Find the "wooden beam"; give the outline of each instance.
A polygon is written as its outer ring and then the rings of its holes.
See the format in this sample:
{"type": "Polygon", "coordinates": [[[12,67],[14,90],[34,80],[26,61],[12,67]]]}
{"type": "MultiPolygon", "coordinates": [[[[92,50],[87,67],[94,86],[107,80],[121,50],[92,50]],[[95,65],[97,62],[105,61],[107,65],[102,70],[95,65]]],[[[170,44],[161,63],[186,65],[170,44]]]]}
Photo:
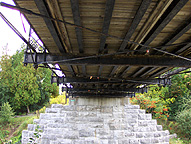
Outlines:
{"type": "Polygon", "coordinates": [[[101,65],[100,67],[99,65],[98,76],[100,76],[103,69],[103,65],[101,65]]]}
{"type": "Polygon", "coordinates": [[[151,75],[149,77],[153,78],[167,71],[168,70],[172,69],[173,68],[165,67],[163,68],[162,68],[151,75]]]}
{"type": "Polygon", "coordinates": [[[153,67],[157,66],[164,67],[191,67],[191,62],[186,60],[175,57],[167,56],[146,55],[144,56],[139,55],[127,56],[120,56],[100,57],[95,56],[85,57],[80,57],[72,55],[66,54],[63,56],[54,55],[48,54],[45,55],[41,53],[36,54],[32,54],[32,56],[31,58],[31,54],[29,53],[25,53],[25,58],[26,56],[25,62],[28,63],[33,63],[33,59],[31,59],[37,57],[37,64],[43,64],[47,63],[52,64],[58,63],[72,65],[84,65],[82,64],[89,65],[98,65],[117,66],[138,66],[142,67],[144,66],[153,67]]]}
{"type": "Polygon", "coordinates": [[[145,71],[145,69],[149,68],[146,66],[147,67],[143,67],[141,68],[132,75],[131,77],[135,78],[136,77],[139,75],[144,71],[145,71]]]}
{"type": "MultiPolygon", "coordinates": [[[[166,10],[169,6],[173,0],[166,0],[164,1],[159,1],[159,2],[156,7],[155,10],[154,9],[151,15],[150,15],[148,19],[145,23],[144,25],[139,32],[139,33],[135,39],[134,41],[138,43],[142,43],[142,42],[147,35],[157,22],[160,18],[162,15],[166,10]]],[[[135,49],[133,50],[137,49],[138,45],[132,44],[130,47],[130,49],[135,49]]]]}
{"type": "Polygon", "coordinates": [[[148,8],[152,0],[143,0],[136,14],[130,27],[125,37],[125,39],[122,43],[119,49],[119,51],[123,51],[126,47],[128,43],[127,41],[130,40],[131,36],[132,36],[141,20],[148,8]]]}
{"type": "Polygon", "coordinates": [[[144,45],[149,45],[155,38],[163,29],[174,17],[182,8],[188,1],[189,0],[176,0],[174,1],[173,1],[169,7],[164,13],[151,30],[145,38],[144,41],[144,45]]]}
{"type": "MultiPolygon", "coordinates": [[[[51,19],[43,17],[44,20],[46,24],[48,29],[49,29],[49,31],[51,34],[54,40],[54,41],[58,48],[61,53],[65,53],[66,51],[64,46],[62,42],[60,37],[58,36],[58,32],[54,24],[51,19]]],[[[43,0],[34,0],[37,6],[37,7],[40,12],[40,14],[44,15],[48,17],[52,17],[49,15],[49,12],[43,0]]]]}
{"type": "MultiPolygon", "coordinates": [[[[72,9],[73,17],[75,26],[76,25],[81,26],[81,21],[79,7],[79,0],[70,0],[72,9]]],[[[78,42],[79,52],[82,53],[83,53],[84,49],[83,51],[83,42],[82,33],[82,29],[77,27],[75,27],[77,42],[78,42]]]]}
{"type": "Polygon", "coordinates": [[[127,72],[131,69],[131,66],[128,66],[119,77],[123,77],[126,73],[127,72]]]}
{"type": "Polygon", "coordinates": [[[184,52],[185,50],[191,47],[191,43],[189,43],[187,44],[181,48],[176,52],[174,53],[179,54],[180,54],[184,52]]]}
{"type": "Polygon", "coordinates": [[[143,74],[139,76],[141,77],[147,77],[145,76],[151,72],[156,69],[156,67],[152,67],[154,68],[151,68],[146,72],[143,74]]]}
{"type": "Polygon", "coordinates": [[[86,76],[86,65],[82,65],[82,70],[83,76],[86,76]]]}
{"type": "MultiPolygon", "coordinates": [[[[107,0],[105,10],[105,15],[102,29],[102,33],[107,34],[108,34],[110,22],[111,21],[113,9],[115,4],[115,0],[107,0]]],[[[100,44],[99,53],[102,53],[104,50],[106,39],[107,37],[105,35],[101,35],[100,40],[100,44]]]]}
{"type": "Polygon", "coordinates": [[[113,77],[116,70],[117,70],[118,66],[114,66],[109,76],[109,77],[113,77]]]}
{"type": "Polygon", "coordinates": [[[72,76],[76,76],[76,75],[72,66],[71,65],[67,65],[68,68],[72,75],[72,76]]]}
{"type": "MultiPolygon", "coordinates": [[[[173,43],[174,42],[189,30],[191,29],[191,17],[188,21],[187,19],[187,22],[180,27],[170,38],[165,41],[162,45],[169,45],[173,43]]],[[[160,49],[164,50],[169,46],[165,46],[160,49]]],[[[161,52],[157,52],[154,54],[158,54],[161,52]]],[[[185,49],[187,48],[186,46],[185,49]]]]}

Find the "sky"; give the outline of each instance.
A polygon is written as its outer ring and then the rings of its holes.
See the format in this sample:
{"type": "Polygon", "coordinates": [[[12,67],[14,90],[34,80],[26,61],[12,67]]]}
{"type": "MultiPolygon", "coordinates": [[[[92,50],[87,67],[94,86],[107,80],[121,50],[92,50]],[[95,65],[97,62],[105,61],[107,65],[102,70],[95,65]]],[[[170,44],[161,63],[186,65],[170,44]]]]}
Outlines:
{"type": "MultiPolygon", "coordinates": [[[[6,46],[8,43],[8,53],[9,55],[13,55],[16,51],[20,49],[22,44],[24,43],[14,32],[3,20],[0,16],[0,55],[2,55],[2,47],[6,46]]],[[[16,28],[26,39],[28,39],[29,27],[28,23],[27,22],[22,15],[22,19],[20,13],[20,12],[0,6],[0,11],[16,28]],[[24,23],[24,27],[23,25],[24,23]]],[[[8,4],[14,5],[14,2],[11,0],[0,0],[0,2],[4,2],[8,4]]]]}

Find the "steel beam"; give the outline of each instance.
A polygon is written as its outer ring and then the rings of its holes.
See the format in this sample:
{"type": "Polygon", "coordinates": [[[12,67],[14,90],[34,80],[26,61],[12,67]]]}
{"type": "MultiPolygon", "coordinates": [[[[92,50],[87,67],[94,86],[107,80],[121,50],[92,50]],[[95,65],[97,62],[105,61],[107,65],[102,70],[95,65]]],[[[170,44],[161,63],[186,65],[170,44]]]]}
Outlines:
{"type": "MultiPolygon", "coordinates": [[[[102,29],[102,33],[107,34],[108,34],[110,22],[111,21],[113,9],[115,4],[115,0],[107,0],[106,5],[105,11],[105,15],[102,29]]],[[[107,36],[103,35],[101,35],[100,40],[100,44],[99,53],[102,53],[104,50],[106,40],[107,36]]]]}
{"type": "Polygon", "coordinates": [[[87,56],[82,57],[68,54],[66,54],[62,56],[47,54],[45,55],[40,53],[34,54],[31,55],[30,53],[26,53],[25,55],[26,57],[25,62],[28,63],[33,63],[32,56],[34,59],[36,55],[37,64],[46,64],[46,63],[50,64],[61,63],[59,64],[78,65],[84,65],[82,64],[89,65],[98,65],[117,66],[144,66],[153,67],[157,66],[164,67],[191,67],[191,62],[186,60],[168,56],[159,56],[153,55],[149,56],[149,55],[142,56],[138,55],[130,56],[113,56],[101,57],[93,56],[85,57],[87,56]]]}
{"type": "MultiPolygon", "coordinates": [[[[72,9],[73,17],[75,26],[76,25],[81,26],[81,21],[79,7],[79,1],[77,0],[70,0],[72,9]]],[[[84,49],[83,51],[83,44],[82,33],[82,29],[78,27],[75,27],[77,42],[78,42],[79,52],[82,53],[83,53],[84,49]]]]}
{"type": "MultiPolygon", "coordinates": [[[[65,53],[66,51],[61,39],[58,35],[57,29],[56,29],[54,24],[52,20],[48,18],[43,17],[44,20],[46,24],[48,29],[49,29],[49,31],[51,34],[53,38],[55,43],[59,49],[61,53],[65,53]]],[[[43,0],[34,0],[36,4],[38,9],[42,15],[44,15],[48,17],[51,17],[45,4],[43,0]]]]}
{"type": "Polygon", "coordinates": [[[127,41],[130,40],[131,37],[135,31],[142,18],[147,10],[147,9],[149,6],[152,0],[143,0],[136,14],[130,27],[126,35],[124,40],[121,45],[119,49],[119,51],[123,51],[126,47],[128,43],[127,41]]]}
{"type": "Polygon", "coordinates": [[[147,88],[116,88],[112,89],[106,88],[97,88],[99,89],[93,88],[73,88],[69,90],[73,93],[78,92],[92,92],[90,93],[95,92],[93,93],[98,92],[108,92],[106,93],[110,92],[125,93],[131,92],[138,93],[142,93],[147,92],[147,88]]]}
{"type": "Polygon", "coordinates": [[[56,82],[60,84],[63,83],[63,84],[68,83],[74,84],[76,83],[85,84],[83,83],[89,84],[87,83],[92,84],[97,84],[102,83],[107,84],[105,83],[110,84],[108,83],[114,84],[112,83],[119,84],[126,84],[130,83],[147,84],[160,84],[162,85],[171,84],[170,81],[170,79],[163,78],[151,79],[115,79],[115,78],[113,79],[93,77],[91,78],[75,77],[57,77],[57,78],[56,82]]]}
{"type": "Polygon", "coordinates": [[[144,40],[144,45],[149,45],[155,38],[163,29],[174,17],[182,8],[189,0],[174,0],[169,7],[164,13],[159,20],[152,29],[149,33],[144,40]]]}
{"type": "MultiPolygon", "coordinates": [[[[187,19],[187,22],[180,27],[168,40],[167,38],[167,42],[166,40],[162,45],[169,45],[173,43],[174,42],[189,30],[191,29],[191,17],[188,21],[187,19]]],[[[161,48],[163,49],[161,50],[164,50],[168,47],[170,46],[165,46],[161,48]]],[[[161,52],[156,52],[156,54],[159,54],[161,52]]],[[[177,53],[179,53],[178,51],[177,53]]]]}
{"type": "Polygon", "coordinates": [[[134,97],[135,95],[135,93],[101,93],[103,94],[99,93],[80,93],[76,92],[78,93],[71,93],[70,96],[77,97],[106,97],[110,98],[115,97],[115,98],[120,97],[134,97]]]}

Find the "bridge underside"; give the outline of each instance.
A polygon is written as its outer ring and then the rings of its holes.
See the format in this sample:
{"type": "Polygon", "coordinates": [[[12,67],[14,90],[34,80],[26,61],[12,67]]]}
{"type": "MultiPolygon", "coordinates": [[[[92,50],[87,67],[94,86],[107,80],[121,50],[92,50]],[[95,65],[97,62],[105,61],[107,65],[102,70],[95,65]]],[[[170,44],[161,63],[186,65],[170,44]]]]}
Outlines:
{"type": "Polygon", "coordinates": [[[191,63],[190,57],[191,47],[191,43],[190,39],[191,33],[191,0],[130,0],[126,1],[120,0],[30,0],[14,0],[18,9],[24,14],[33,29],[37,34],[43,43],[45,49],[40,51],[28,43],[28,49],[25,55],[25,63],[33,63],[39,67],[46,67],[50,68],[54,71],[59,69],[64,73],[64,77],[53,77],[52,81],[65,84],[69,83],[73,86],[65,89],[70,90],[73,96],[109,96],[113,97],[122,96],[133,96],[133,92],[146,92],[146,86],[150,84],[160,84],[164,85],[169,83],[168,79],[160,79],[160,75],[170,70],[175,67],[190,67],[191,63]],[[59,64],[59,68],[55,67],[55,64],[59,64]],[[32,52],[30,49],[33,47],[32,52]]]}

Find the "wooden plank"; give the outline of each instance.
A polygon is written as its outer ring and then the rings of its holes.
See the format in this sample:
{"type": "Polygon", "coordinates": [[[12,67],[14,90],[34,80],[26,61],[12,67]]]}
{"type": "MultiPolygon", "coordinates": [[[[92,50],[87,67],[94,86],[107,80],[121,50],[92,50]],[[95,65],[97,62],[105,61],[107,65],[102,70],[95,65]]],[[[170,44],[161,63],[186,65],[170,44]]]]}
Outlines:
{"type": "MultiPolygon", "coordinates": [[[[107,34],[108,34],[110,22],[111,21],[113,9],[115,4],[115,0],[107,0],[105,10],[104,23],[103,21],[102,33],[107,34]]],[[[99,53],[102,53],[104,50],[106,39],[107,37],[105,35],[101,35],[100,40],[100,44],[99,53]]]]}
{"type": "MultiPolygon", "coordinates": [[[[57,46],[61,53],[65,53],[66,51],[64,46],[62,42],[60,37],[59,37],[56,29],[53,22],[52,23],[51,19],[45,18],[45,17],[43,18],[46,24],[46,25],[48,28],[57,46]]],[[[38,0],[34,0],[41,14],[47,16],[47,17],[51,17],[49,14],[49,13],[45,4],[44,5],[44,1],[38,0]]]]}
{"type": "Polygon", "coordinates": [[[118,66],[114,66],[110,74],[108,75],[111,77],[113,77],[115,73],[116,69],[117,71],[118,66]]]}
{"type": "MultiPolygon", "coordinates": [[[[139,33],[135,39],[134,41],[138,43],[141,43],[147,35],[157,22],[160,18],[162,15],[166,10],[173,0],[167,0],[163,1],[161,0],[158,4],[154,11],[152,13],[148,20],[146,21],[143,27],[139,32],[139,33]]],[[[130,49],[135,49],[133,50],[137,49],[138,45],[135,45],[133,44],[130,49]]]]}
{"type": "MultiPolygon", "coordinates": [[[[166,41],[161,45],[169,45],[173,43],[174,42],[189,30],[191,29],[191,18],[186,22],[187,23],[182,25],[184,26],[182,26],[177,30],[175,34],[174,34],[166,41]]],[[[161,50],[165,50],[168,46],[165,46],[161,48],[163,49],[161,50]]],[[[158,52],[154,54],[158,54],[161,52],[158,52]]],[[[187,47],[182,48],[184,49],[187,47]]]]}
{"type": "Polygon", "coordinates": [[[98,75],[99,76],[100,76],[103,69],[103,66],[101,66],[103,65],[99,66],[98,75]]]}
{"type": "Polygon", "coordinates": [[[147,67],[143,67],[141,68],[130,77],[136,78],[134,77],[136,77],[144,71],[145,71],[145,69],[149,68],[146,66],[147,67]]]}
{"type": "Polygon", "coordinates": [[[123,51],[127,45],[129,43],[126,41],[130,40],[131,37],[135,31],[135,30],[137,27],[142,18],[147,10],[152,0],[143,0],[136,14],[130,27],[126,35],[124,40],[121,45],[119,49],[119,51],[123,51]]]}
{"type": "Polygon", "coordinates": [[[173,1],[169,7],[164,13],[161,17],[157,22],[155,25],[146,37],[144,41],[145,41],[144,44],[145,45],[149,45],[155,38],[163,29],[174,17],[182,8],[188,1],[189,0],[175,0],[177,1],[173,1]]]}
{"type": "MultiPolygon", "coordinates": [[[[74,23],[76,25],[81,26],[81,21],[79,7],[79,1],[77,0],[70,0],[71,4],[72,11],[73,15],[74,23]]],[[[82,53],[83,53],[84,49],[83,51],[83,44],[82,33],[82,29],[78,27],[75,27],[77,41],[78,41],[79,52],[82,53]]]]}
{"type": "Polygon", "coordinates": [[[126,73],[127,72],[131,69],[131,66],[128,66],[119,77],[123,77],[126,73]]]}
{"type": "Polygon", "coordinates": [[[87,75],[86,70],[86,66],[84,65],[82,65],[82,70],[83,76],[86,76],[87,75]]]}
{"type": "Polygon", "coordinates": [[[141,75],[139,76],[142,77],[147,77],[145,76],[157,68],[155,67],[152,68],[148,70],[148,71],[141,75]]]}

